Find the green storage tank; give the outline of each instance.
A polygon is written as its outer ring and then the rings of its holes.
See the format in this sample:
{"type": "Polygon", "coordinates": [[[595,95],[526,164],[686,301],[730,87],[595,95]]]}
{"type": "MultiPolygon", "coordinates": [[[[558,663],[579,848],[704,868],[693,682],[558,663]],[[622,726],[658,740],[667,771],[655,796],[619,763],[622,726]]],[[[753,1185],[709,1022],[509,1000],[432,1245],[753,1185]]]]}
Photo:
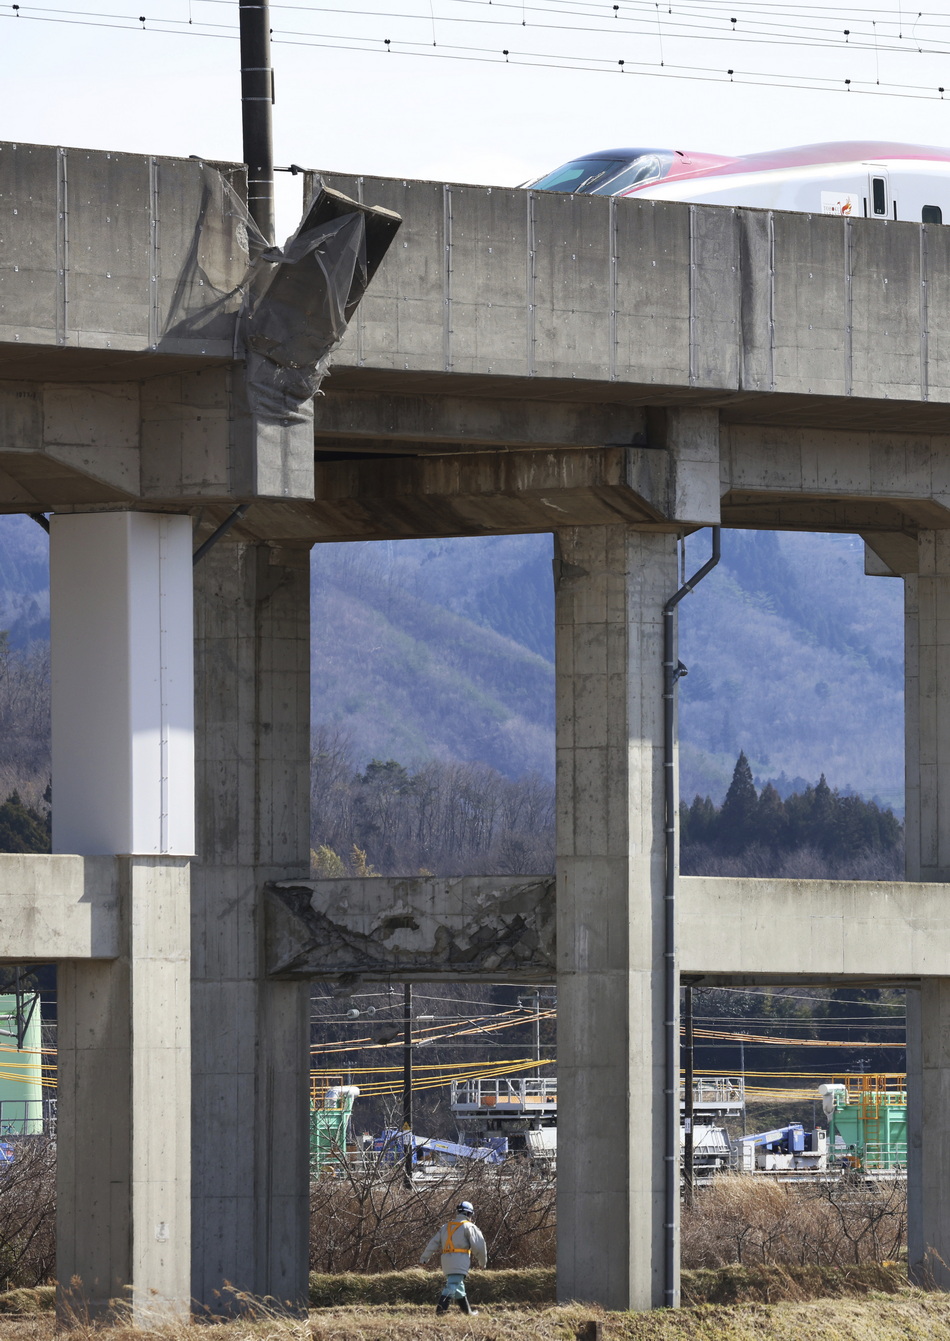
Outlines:
{"type": "Polygon", "coordinates": [[[318,1174],[326,1163],[334,1161],[345,1155],[349,1122],[354,1102],[360,1092],[357,1086],[339,1084],[331,1086],[322,1096],[312,1091],[311,1097],[310,1139],[311,1173],[318,1174]]]}
{"type": "Polygon", "coordinates": [[[853,1076],[831,1081],[818,1087],[828,1122],[830,1159],[848,1160],[854,1167],[870,1173],[897,1171],[907,1168],[907,1116],[906,1077],[901,1073],[853,1076]]]}
{"type": "Polygon", "coordinates": [[[0,1137],[42,1134],[44,1129],[43,1114],[43,1080],[41,1041],[41,1020],[38,998],[26,1027],[22,1049],[17,1048],[17,999],[15,995],[0,995],[0,1137]]]}

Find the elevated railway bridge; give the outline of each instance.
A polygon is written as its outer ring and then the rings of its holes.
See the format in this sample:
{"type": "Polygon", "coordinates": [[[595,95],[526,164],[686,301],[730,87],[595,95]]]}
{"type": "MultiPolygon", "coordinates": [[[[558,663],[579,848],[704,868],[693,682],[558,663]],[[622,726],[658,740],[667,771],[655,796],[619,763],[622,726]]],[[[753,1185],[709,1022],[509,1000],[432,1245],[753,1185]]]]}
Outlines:
{"type": "MultiPolygon", "coordinates": [[[[679,1298],[669,1061],[679,983],[900,983],[909,989],[910,1271],[947,1286],[950,1224],[950,229],[924,225],[354,177],[327,180],[350,198],[402,216],[371,216],[391,244],[337,351],[314,413],[313,322],[336,330],[341,304],[309,307],[319,267],[256,269],[250,282],[241,167],[4,143],[0,148],[0,510],[50,516],[52,586],[54,855],[0,857],[0,957],[59,964],[59,1280],[78,1279],[93,1315],[130,1285],[137,1310],[217,1308],[222,1284],[302,1304],[307,1299],[308,993],[312,978],[558,981],[560,1295],[640,1310],[679,1298]],[[309,548],[324,541],[532,532],[555,533],[558,835],[556,877],[309,882],[309,548]],[[907,881],[888,885],[674,877],[665,846],[664,611],[678,587],[677,538],[717,526],[855,531],[866,539],[868,571],[903,580],[906,596],[907,881]]],[[[311,258],[351,228],[311,219],[311,258]]]]}

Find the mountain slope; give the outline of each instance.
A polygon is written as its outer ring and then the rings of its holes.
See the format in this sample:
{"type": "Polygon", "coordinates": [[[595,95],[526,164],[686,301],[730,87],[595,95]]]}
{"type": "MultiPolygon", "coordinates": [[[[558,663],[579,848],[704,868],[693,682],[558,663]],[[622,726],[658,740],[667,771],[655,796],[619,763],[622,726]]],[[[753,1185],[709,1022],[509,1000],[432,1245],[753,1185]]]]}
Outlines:
{"type": "MultiPolygon", "coordinates": [[[[316,546],[312,558],[313,611],[312,660],[314,723],[341,726],[351,738],[359,760],[393,757],[410,766],[431,758],[485,761],[513,777],[532,770],[553,777],[553,594],[550,535],[316,546]]],[[[722,563],[679,608],[680,654],[690,673],[680,681],[681,795],[689,800],[697,791],[722,801],[738,752],[744,748],[758,781],[775,780],[782,794],[825,773],[830,784],[902,808],[902,583],[863,575],[863,546],[857,537],[725,531],[722,563]]],[[[48,636],[47,538],[28,517],[0,518],[0,630],[8,628],[15,647],[48,636]]],[[[708,533],[700,533],[688,542],[687,566],[692,572],[708,554],[708,533]]]]}

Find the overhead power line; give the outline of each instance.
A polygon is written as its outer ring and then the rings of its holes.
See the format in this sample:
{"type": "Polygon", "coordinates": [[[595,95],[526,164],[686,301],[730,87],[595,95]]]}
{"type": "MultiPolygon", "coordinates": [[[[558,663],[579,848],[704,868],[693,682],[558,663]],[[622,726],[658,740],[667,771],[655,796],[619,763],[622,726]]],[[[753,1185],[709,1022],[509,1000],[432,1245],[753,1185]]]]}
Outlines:
{"type": "MultiPolygon", "coordinates": [[[[485,64],[505,64],[513,67],[627,75],[809,91],[858,93],[915,100],[944,101],[946,88],[935,83],[900,83],[864,75],[859,70],[837,77],[808,72],[798,77],[786,70],[768,71],[741,67],[737,62],[714,65],[632,59],[629,51],[615,46],[614,55],[601,56],[520,49],[513,44],[495,47],[458,44],[443,46],[433,39],[422,42],[385,35],[314,33],[288,33],[275,28],[271,38],[275,44],[359,53],[411,56],[485,64]]],[[[169,35],[238,40],[236,26],[90,11],[20,5],[0,10],[0,16],[18,21],[54,23],[169,35]]],[[[843,51],[881,54],[895,52],[907,55],[945,54],[910,43],[907,47],[882,45],[880,39],[842,28],[843,51]]],[[[809,40],[772,33],[763,28],[752,35],[761,46],[805,45],[825,51],[831,39],[813,32],[809,40]]],[[[668,40],[707,43],[721,35],[698,23],[692,32],[668,32],[668,40]]],[[[441,22],[437,16],[386,15],[389,24],[403,20],[441,22]]],[[[610,25],[592,28],[589,22],[583,31],[604,36],[610,25]]],[[[726,41],[747,41],[737,30],[725,34],[726,41]]],[[[515,26],[518,32],[543,25],[523,22],[515,26]]],[[[631,41],[653,33],[628,34],[631,41]]],[[[327,11],[307,10],[325,16],[327,11]]],[[[572,0],[575,6],[588,0],[572,0]]],[[[560,25],[566,31],[582,31],[560,25]]]]}

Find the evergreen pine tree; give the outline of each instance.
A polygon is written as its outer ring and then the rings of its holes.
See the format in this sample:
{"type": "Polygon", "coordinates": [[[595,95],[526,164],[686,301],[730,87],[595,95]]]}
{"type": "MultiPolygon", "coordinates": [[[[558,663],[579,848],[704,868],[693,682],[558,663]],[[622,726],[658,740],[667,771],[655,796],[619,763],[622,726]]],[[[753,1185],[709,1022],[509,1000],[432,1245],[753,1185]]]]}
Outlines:
{"type": "Polygon", "coordinates": [[[758,799],[748,759],[743,750],[738,758],[731,783],[721,809],[719,819],[718,848],[725,854],[736,855],[743,851],[757,837],[756,826],[758,799]]]}

